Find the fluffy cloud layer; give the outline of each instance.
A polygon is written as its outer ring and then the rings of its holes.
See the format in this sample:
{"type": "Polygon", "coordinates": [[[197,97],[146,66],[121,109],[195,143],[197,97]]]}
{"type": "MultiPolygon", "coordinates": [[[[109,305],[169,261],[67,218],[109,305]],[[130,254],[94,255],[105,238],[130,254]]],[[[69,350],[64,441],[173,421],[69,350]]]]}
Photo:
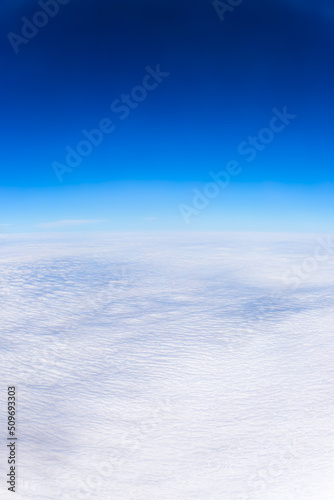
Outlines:
{"type": "MultiPolygon", "coordinates": [[[[17,499],[159,499],[238,500],[267,499],[280,500],[331,499],[333,488],[332,468],[334,457],[334,441],[331,433],[333,417],[333,261],[329,258],[307,273],[296,287],[288,286],[282,278],[287,271],[302,266],[317,244],[316,237],[283,235],[227,235],[200,234],[185,236],[171,235],[167,237],[122,235],[76,236],[33,235],[29,237],[9,236],[2,242],[1,321],[1,355],[3,398],[8,384],[18,386],[19,478],[17,499]]],[[[4,457],[0,464],[2,478],[8,468],[4,457]]],[[[8,498],[4,481],[0,485],[2,498],[8,498]]],[[[2,422],[6,422],[4,402],[1,411],[2,422]]]]}

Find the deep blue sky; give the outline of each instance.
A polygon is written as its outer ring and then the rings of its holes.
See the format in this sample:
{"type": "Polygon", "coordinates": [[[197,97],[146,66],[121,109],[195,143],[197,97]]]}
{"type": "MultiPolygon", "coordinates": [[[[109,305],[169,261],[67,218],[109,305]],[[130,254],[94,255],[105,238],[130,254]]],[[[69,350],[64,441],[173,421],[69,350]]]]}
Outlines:
{"type": "Polygon", "coordinates": [[[174,229],[331,231],[333,226],[334,162],[333,148],[334,8],[331,0],[245,0],[221,21],[210,0],[71,0],[26,44],[20,44],[16,55],[7,36],[9,32],[21,35],[24,17],[30,20],[41,7],[33,0],[0,0],[1,52],[1,170],[0,231],[6,232],[63,229],[152,230],[174,229]],[[194,188],[201,190],[210,179],[209,172],[224,169],[227,162],[236,159],[242,164],[242,171],[207,207],[185,224],[178,209],[180,202],[191,206],[194,188]],[[51,165],[55,161],[65,163],[65,146],[75,147],[82,138],[81,130],[96,128],[102,118],[112,118],[115,128],[72,173],[65,173],[60,183],[51,165]],[[237,152],[238,145],[268,125],[273,115],[272,108],[284,109],[298,116],[251,162],[237,152]],[[154,69],[158,63],[169,75],[123,120],[109,108],[111,103],[142,83],[148,65],[154,69]],[[87,221],[81,223],[57,221],[87,221]]]}

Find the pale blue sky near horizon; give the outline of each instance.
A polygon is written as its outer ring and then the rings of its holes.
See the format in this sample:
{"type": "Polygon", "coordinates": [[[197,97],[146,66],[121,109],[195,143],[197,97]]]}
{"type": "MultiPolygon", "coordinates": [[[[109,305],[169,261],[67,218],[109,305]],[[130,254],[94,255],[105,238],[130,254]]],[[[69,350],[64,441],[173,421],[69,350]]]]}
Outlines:
{"type": "Polygon", "coordinates": [[[334,207],[333,185],[325,184],[318,186],[289,186],[271,183],[253,184],[233,184],[233,180],[226,188],[220,190],[216,198],[209,200],[208,204],[190,216],[186,223],[180,214],[179,207],[180,202],[191,206],[195,190],[200,193],[204,193],[205,183],[161,183],[155,182],[139,183],[112,183],[43,189],[12,189],[4,191],[1,198],[2,216],[0,233],[19,233],[48,231],[137,231],[253,231],[319,233],[333,232],[333,224],[332,215],[334,207]],[[56,207],[53,211],[45,210],[45,206],[56,207]]]}

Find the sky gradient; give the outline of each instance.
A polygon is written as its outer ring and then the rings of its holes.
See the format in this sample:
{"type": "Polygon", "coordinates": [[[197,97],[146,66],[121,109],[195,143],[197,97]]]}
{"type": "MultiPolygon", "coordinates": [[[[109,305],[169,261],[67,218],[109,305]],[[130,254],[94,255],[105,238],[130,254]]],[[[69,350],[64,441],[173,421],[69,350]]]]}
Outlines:
{"type": "Polygon", "coordinates": [[[21,232],[59,230],[161,231],[166,230],[203,230],[331,232],[333,211],[334,177],[332,146],[334,7],[330,1],[264,0],[245,1],[220,16],[211,1],[101,0],[63,0],[50,7],[52,15],[36,16],[44,2],[1,0],[0,7],[2,84],[1,147],[0,232],[21,232]],[[225,185],[217,185],[217,194],[199,209],[193,200],[198,192],[203,193],[212,178],[209,174],[224,171],[231,160],[241,168],[225,185]],[[293,117],[279,132],[269,127],[275,112],[283,113],[285,107],[293,117]],[[66,154],[77,150],[86,154],[67,163],[66,154]],[[257,140],[253,153],[244,154],[248,144],[260,136],[266,143],[257,140]],[[39,28],[24,27],[33,20],[42,23],[44,18],[47,24],[39,28]],[[60,177],[55,171],[55,162],[67,168],[60,177]],[[186,221],[180,206],[186,206],[193,211],[186,221]],[[91,137],[89,132],[100,127],[106,132],[91,137]],[[88,135],[95,144],[80,148],[88,135]]]}

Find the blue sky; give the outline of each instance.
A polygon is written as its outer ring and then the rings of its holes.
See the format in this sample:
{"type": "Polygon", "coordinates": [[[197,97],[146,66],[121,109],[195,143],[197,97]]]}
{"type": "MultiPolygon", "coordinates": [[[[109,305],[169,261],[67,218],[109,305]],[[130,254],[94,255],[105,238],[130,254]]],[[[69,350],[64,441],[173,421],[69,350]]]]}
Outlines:
{"type": "Polygon", "coordinates": [[[2,41],[1,48],[2,72],[1,165],[0,232],[19,232],[61,230],[109,230],[113,231],[152,230],[229,230],[331,232],[334,186],[332,143],[333,133],[333,7],[329,1],[267,0],[243,1],[221,21],[212,3],[200,0],[195,1],[73,0],[59,6],[58,12],[30,39],[16,45],[12,34],[23,36],[24,18],[31,21],[42,8],[37,2],[28,0],[12,4],[7,0],[0,3],[2,41]],[[242,168],[207,206],[185,222],[180,213],[180,204],[192,207],[193,189],[203,190],[211,179],[209,173],[223,171],[230,160],[239,162],[242,168]],[[256,153],[256,158],[250,162],[238,150],[240,144],[268,128],[274,109],[281,111],[285,108],[296,117],[256,153]],[[98,128],[103,120],[112,130],[72,169],[66,162],[66,146],[76,151],[80,141],[87,139],[82,132],[98,128]],[[53,169],[54,162],[67,166],[61,182],[53,169]],[[117,111],[127,95],[134,95],[126,105],[130,113],[117,111]],[[161,71],[164,76],[154,78],[153,71],[161,71]],[[143,81],[150,87],[143,92],[143,81]]]}

